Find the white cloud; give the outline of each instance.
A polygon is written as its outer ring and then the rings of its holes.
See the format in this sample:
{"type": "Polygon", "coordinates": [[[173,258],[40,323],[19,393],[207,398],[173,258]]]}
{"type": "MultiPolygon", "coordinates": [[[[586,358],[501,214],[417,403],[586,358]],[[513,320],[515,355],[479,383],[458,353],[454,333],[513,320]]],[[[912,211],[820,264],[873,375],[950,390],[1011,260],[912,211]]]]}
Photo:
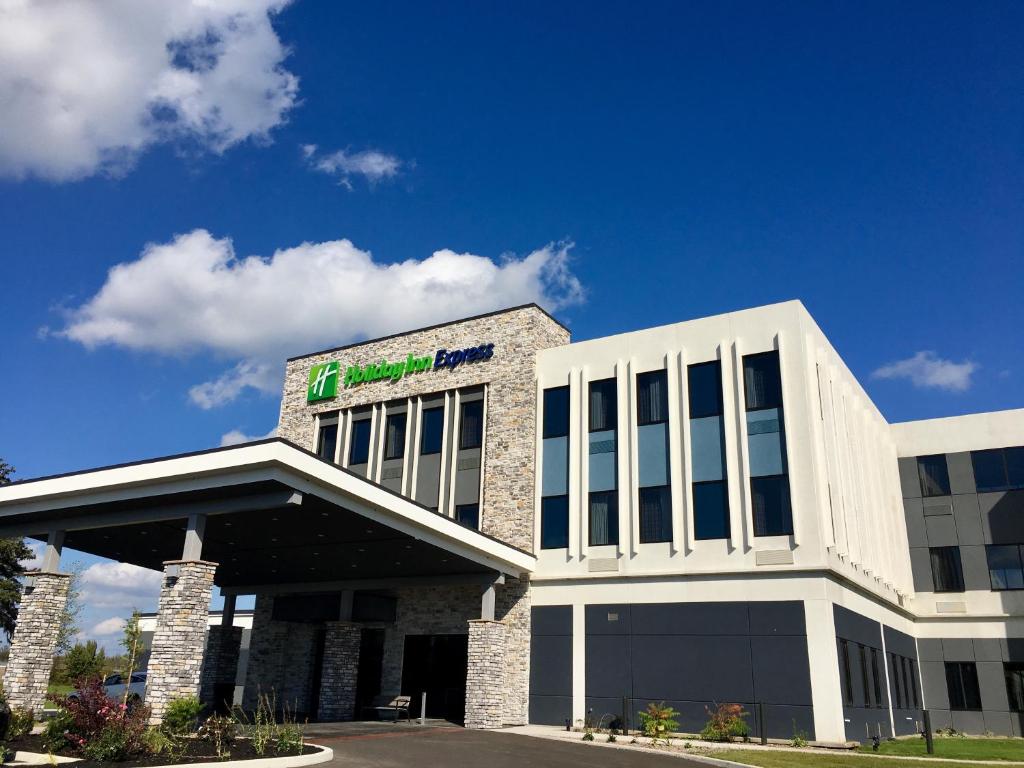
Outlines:
{"type": "Polygon", "coordinates": [[[42,567],[43,556],[46,545],[37,541],[25,540],[26,544],[33,554],[31,558],[20,561],[20,565],[27,571],[37,570],[42,567]]]}
{"type": "Polygon", "coordinates": [[[915,387],[943,389],[952,392],[963,392],[969,389],[972,383],[971,376],[977,370],[978,364],[968,361],[958,363],[938,357],[933,351],[920,351],[911,357],[884,365],[874,371],[871,377],[881,379],[909,379],[915,387]]]}
{"type": "Polygon", "coordinates": [[[276,427],[264,435],[258,435],[256,436],[248,435],[239,430],[232,430],[221,436],[220,447],[226,447],[269,438],[276,435],[276,427]]]}
{"type": "Polygon", "coordinates": [[[316,145],[308,144],[301,147],[304,156],[312,169],[336,177],[341,185],[352,188],[351,180],[352,176],[363,176],[369,183],[373,184],[397,175],[402,164],[398,157],[372,149],[351,153],[346,150],[339,150],[325,154],[320,154],[316,145]]]}
{"type": "Polygon", "coordinates": [[[308,243],[277,251],[271,257],[236,257],[230,238],[217,239],[201,228],[176,237],[168,243],[147,245],[137,260],[113,266],[103,287],[88,301],[71,312],[60,334],[91,348],[105,344],[172,355],[204,350],[239,362],[216,379],[193,387],[189,396],[204,409],[232,401],[244,388],[276,393],[281,383],[281,361],[289,355],[535,301],[553,311],[583,300],[583,288],[568,266],[571,243],[551,243],[523,257],[505,256],[497,259],[440,249],[426,258],[386,264],[346,240],[308,243]]]}
{"type": "Polygon", "coordinates": [[[0,0],[0,174],[19,178],[32,175],[59,181],[81,178],[97,172],[117,173],[129,167],[140,152],[160,141],[186,141],[218,153],[246,139],[266,140],[270,130],[281,123],[297,99],[298,79],[282,66],[287,54],[270,21],[290,0],[0,0]]]}
{"type": "Polygon", "coordinates": [[[118,634],[122,632],[126,624],[126,619],[119,617],[112,617],[101,621],[96,624],[84,634],[91,637],[100,637],[118,634]]]}
{"type": "Polygon", "coordinates": [[[137,606],[142,609],[155,607],[159,595],[162,577],[160,572],[143,568],[126,563],[105,562],[92,565],[81,574],[81,597],[83,604],[93,607],[113,607],[124,613],[130,613],[132,607],[137,606]]]}

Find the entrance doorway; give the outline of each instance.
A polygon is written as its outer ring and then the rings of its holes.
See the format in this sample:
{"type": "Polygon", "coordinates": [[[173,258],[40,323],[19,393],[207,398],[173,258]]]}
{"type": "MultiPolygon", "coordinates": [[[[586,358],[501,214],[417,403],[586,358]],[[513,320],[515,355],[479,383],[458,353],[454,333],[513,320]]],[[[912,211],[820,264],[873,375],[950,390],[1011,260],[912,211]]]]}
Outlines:
{"type": "Polygon", "coordinates": [[[402,674],[402,693],[412,697],[410,713],[413,717],[419,716],[422,692],[427,694],[426,717],[440,718],[460,724],[464,721],[466,682],[468,655],[468,635],[407,635],[405,639],[402,674]]]}
{"type": "Polygon", "coordinates": [[[373,705],[374,698],[381,694],[382,675],[384,654],[385,632],[384,628],[362,628],[360,639],[360,649],[357,676],[355,707],[355,719],[360,719],[367,708],[373,705]]]}

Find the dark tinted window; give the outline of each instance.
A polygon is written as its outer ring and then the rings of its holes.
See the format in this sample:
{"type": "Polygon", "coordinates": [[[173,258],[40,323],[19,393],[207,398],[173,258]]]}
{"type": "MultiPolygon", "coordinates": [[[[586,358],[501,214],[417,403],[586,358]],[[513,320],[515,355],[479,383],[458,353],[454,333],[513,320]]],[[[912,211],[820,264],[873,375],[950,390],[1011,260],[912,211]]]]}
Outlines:
{"type": "Polygon", "coordinates": [[[948,472],[945,454],[917,457],[922,495],[926,497],[930,496],[949,495],[950,491],[948,472]]]}
{"type": "Polygon", "coordinates": [[[1024,712],[1024,663],[1016,662],[1014,663],[1004,663],[1004,670],[1008,700],[1011,712],[1024,712]]]}
{"type": "Polygon", "coordinates": [[[569,390],[567,386],[548,389],[544,390],[543,397],[543,426],[542,430],[543,438],[563,437],[569,435],[569,390]]]}
{"type": "Polygon", "coordinates": [[[1018,489],[1024,488],[1024,447],[1005,448],[1005,456],[1007,468],[1007,473],[1008,487],[1018,489]]]}
{"type": "Polygon", "coordinates": [[[659,370],[637,375],[637,389],[638,425],[643,425],[667,422],[668,418],[667,407],[668,403],[667,388],[667,375],[665,370],[659,370]]]}
{"type": "Polygon", "coordinates": [[[469,504],[457,505],[455,511],[455,518],[457,522],[467,527],[474,529],[479,529],[479,505],[475,504],[469,504]]]}
{"type": "Polygon", "coordinates": [[[977,491],[993,491],[1024,488],[1024,447],[1014,447],[1012,448],[998,449],[972,452],[972,458],[977,491]]]}
{"type": "Polygon", "coordinates": [[[461,404],[460,433],[460,441],[459,446],[460,450],[478,448],[482,446],[483,423],[483,400],[477,400],[461,404]]]}
{"type": "Polygon", "coordinates": [[[908,705],[912,696],[912,703],[916,709],[919,705],[918,699],[917,676],[915,662],[911,659],[905,659],[906,665],[906,672],[904,684],[906,690],[909,694],[908,699],[908,705]]]}
{"type": "Polygon", "coordinates": [[[406,426],[406,413],[388,415],[386,419],[384,460],[403,458],[404,457],[406,426]]]}
{"type": "Polygon", "coordinates": [[[982,710],[976,667],[973,662],[946,662],[945,667],[949,701],[951,710],[982,710]]]}
{"type": "Polygon", "coordinates": [[[317,450],[317,454],[322,458],[329,461],[334,461],[337,442],[338,430],[338,425],[336,424],[329,424],[321,425],[319,431],[317,450]]]}
{"type": "Polygon", "coordinates": [[[568,544],[568,496],[553,496],[543,498],[541,504],[541,549],[567,548],[568,544]]]}
{"type": "Polygon", "coordinates": [[[872,648],[870,652],[871,656],[872,676],[874,695],[874,699],[876,707],[882,707],[883,703],[881,681],[879,666],[878,650],[872,648]]]}
{"type": "Polygon", "coordinates": [[[694,533],[697,540],[729,538],[730,528],[726,484],[720,480],[712,482],[694,483],[692,487],[693,499],[694,533]]]}
{"type": "Polygon", "coordinates": [[[891,654],[892,685],[895,696],[895,709],[903,709],[903,691],[901,687],[901,681],[903,666],[899,657],[895,654],[891,654]]]}
{"type": "Polygon", "coordinates": [[[782,407],[782,392],[778,353],[773,351],[768,353],[749,355],[743,357],[746,410],[782,407]]]}
{"type": "Polygon", "coordinates": [[[719,415],[723,412],[721,377],[721,368],[719,360],[706,363],[688,366],[688,381],[689,415],[691,419],[719,415]]]}
{"type": "Polygon", "coordinates": [[[434,408],[424,409],[422,413],[421,438],[421,454],[426,455],[440,453],[442,448],[444,421],[444,407],[435,407],[434,408]]]}
{"type": "Polygon", "coordinates": [[[849,644],[846,639],[839,640],[840,660],[843,675],[842,679],[844,692],[844,697],[845,701],[848,705],[852,705],[854,700],[852,688],[852,674],[849,648],[849,644]]]}
{"type": "Polygon", "coordinates": [[[755,536],[792,535],[792,519],[788,478],[784,475],[780,476],[756,477],[751,478],[751,488],[754,520],[755,536]]]}
{"type": "Polygon", "coordinates": [[[865,646],[858,644],[859,663],[861,671],[861,679],[863,698],[863,706],[870,707],[872,702],[870,693],[868,675],[868,666],[865,646]]]}
{"type": "Polygon", "coordinates": [[[615,378],[596,381],[591,381],[589,387],[590,396],[589,403],[589,432],[615,430],[617,423],[617,395],[615,378]]]}
{"type": "Polygon", "coordinates": [[[672,531],[670,490],[668,486],[639,488],[639,511],[640,543],[664,542],[671,540],[672,531]]]}
{"type": "Polygon", "coordinates": [[[613,490],[604,492],[590,492],[588,497],[589,505],[589,545],[594,546],[618,544],[618,511],[617,506],[618,492],[613,490]]]}
{"type": "Polygon", "coordinates": [[[934,547],[929,550],[935,592],[964,592],[964,585],[959,547],[955,546],[947,547],[934,547]]]}
{"type": "Polygon", "coordinates": [[[352,431],[349,454],[349,465],[359,465],[368,463],[371,426],[371,419],[363,419],[352,423],[352,431]]]}
{"type": "Polygon", "coordinates": [[[987,562],[990,575],[991,586],[993,590],[1011,590],[1024,589],[1024,547],[1017,545],[987,545],[986,550],[987,562]]]}

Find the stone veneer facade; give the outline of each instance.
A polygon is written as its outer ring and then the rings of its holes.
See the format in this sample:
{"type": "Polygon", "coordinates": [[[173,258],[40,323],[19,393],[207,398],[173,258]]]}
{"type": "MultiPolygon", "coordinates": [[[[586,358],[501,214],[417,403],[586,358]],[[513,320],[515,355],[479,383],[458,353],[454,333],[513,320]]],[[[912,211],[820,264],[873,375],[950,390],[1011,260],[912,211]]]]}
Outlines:
{"type": "Polygon", "coordinates": [[[157,620],[147,672],[146,702],[151,708],[151,723],[159,724],[170,701],[176,698],[199,695],[209,610],[216,564],[204,561],[170,561],[165,564],[164,577],[160,594],[157,620]],[[168,570],[177,567],[177,576],[169,576],[168,570]]]}
{"type": "Polygon", "coordinates": [[[315,665],[317,625],[305,623],[277,621],[272,619],[273,595],[257,594],[254,610],[242,706],[247,710],[255,710],[260,696],[266,695],[273,699],[278,709],[287,707],[290,711],[308,714],[311,700],[310,686],[315,665]]]}
{"type": "Polygon", "coordinates": [[[468,655],[466,691],[466,708],[465,727],[472,729],[492,729],[503,725],[505,701],[504,693],[507,626],[503,622],[479,619],[469,622],[468,655]]]}
{"type": "Polygon", "coordinates": [[[208,631],[200,685],[200,700],[215,707],[224,706],[225,702],[216,702],[216,691],[219,686],[231,686],[231,698],[226,702],[227,708],[231,707],[243,635],[243,628],[239,626],[214,625],[209,627],[208,631]]]}
{"type": "Polygon", "coordinates": [[[569,343],[569,332],[537,306],[527,306],[295,359],[287,363],[277,435],[312,451],[316,414],[473,386],[487,385],[485,444],[482,480],[481,530],[514,546],[532,552],[534,536],[534,490],[536,419],[535,355],[540,350],[569,343]],[[457,350],[485,343],[495,344],[492,359],[461,364],[453,370],[433,370],[407,375],[398,381],[382,380],[339,389],[337,398],[314,403],[306,403],[309,370],[316,364],[340,361],[343,374],[348,364],[364,365],[381,360],[404,360],[408,354],[432,356],[437,349],[457,350]]]}
{"type": "Polygon", "coordinates": [[[361,629],[359,625],[348,622],[327,622],[324,643],[322,673],[320,684],[318,719],[328,721],[349,720],[355,716],[355,704],[361,633],[361,629]]]}
{"type": "Polygon", "coordinates": [[[25,590],[20,604],[16,628],[11,644],[9,660],[3,678],[4,693],[11,708],[30,709],[38,715],[42,712],[50,676],[60,623],[60,616],[66,604],[70,578],[68,574],[43,572],[25,574],[35,579],[34,587],[25,590]]]}

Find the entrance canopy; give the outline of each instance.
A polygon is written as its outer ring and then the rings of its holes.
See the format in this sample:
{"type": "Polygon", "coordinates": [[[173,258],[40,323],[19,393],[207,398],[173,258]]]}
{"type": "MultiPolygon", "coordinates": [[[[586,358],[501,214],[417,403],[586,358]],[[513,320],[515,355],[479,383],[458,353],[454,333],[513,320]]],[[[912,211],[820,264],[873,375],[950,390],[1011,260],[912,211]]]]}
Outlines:
{"type": "Polygon", "coordinates": [[[375,581],[379,585],[500,573],[519,579],[534,570],[534,556],[469,528],[277,437],[242,445],[13,483],[0,488],[0,537],[29,537],[44,540],[61,531],[65,547],[159,571],[165,561],[180,560],[190,519],[204,519],[201,559],[218,563],[215,581],[227,594],[277,590],[300,591],[306,586],[348,588],[375,581]]]}

